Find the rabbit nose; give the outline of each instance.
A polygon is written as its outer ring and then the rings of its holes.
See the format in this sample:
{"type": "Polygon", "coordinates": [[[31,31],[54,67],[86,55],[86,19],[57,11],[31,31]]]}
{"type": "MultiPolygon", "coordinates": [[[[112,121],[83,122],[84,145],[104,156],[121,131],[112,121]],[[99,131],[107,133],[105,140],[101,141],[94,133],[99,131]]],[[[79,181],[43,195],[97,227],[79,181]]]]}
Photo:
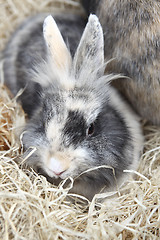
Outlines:
{"type": "Polygon", "coordinates": [[[57,159],[52,157],[50,160],[49,168],[55,175],[59,176],[60,175],[67,170],[67,168],[63,162],[59,160],[57,160],[57,159]]]}
{"type": "Polygon", "coordinates": [[[53,171],[54,174],[58,176],[59,176],[64,172],[65,172],[65,170],[61,172],[59,172],[53,171]]]}

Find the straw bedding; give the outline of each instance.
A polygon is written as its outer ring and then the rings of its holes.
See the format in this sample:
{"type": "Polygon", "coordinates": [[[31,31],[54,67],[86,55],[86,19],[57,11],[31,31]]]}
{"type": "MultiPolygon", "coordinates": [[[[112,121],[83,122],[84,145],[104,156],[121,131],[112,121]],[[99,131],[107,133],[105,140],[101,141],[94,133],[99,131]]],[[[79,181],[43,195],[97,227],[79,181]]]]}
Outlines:
{"type": "MultiPolygon", "coordinates": [[[[69,189],[64,188],[64,182],[57,187],[48,183],[44,177],[38,175],[32,170],[25,170],[22,165],[21,152],[21,140],[16,136],[21,127],[25,123],[24,113],[21,108],[3,85],[3,72],[1,69],[0,100],[0,239],[29,239],[33,240],[46,239],[145,239],[160,239],[160,139],[160,128],[148,125],[143,123],[145,138],[145,143],[144,152],[140,160],[140,165],[138,171],[134,173],[134,178],[130,177],[127,183],[115,193],[107,193],[95,196],[92,202],[78,203],[84,199],[81,196],[77,202],[74,195],[74,203],[67,198],[69,189]]],[[[0,0],[0,49],[2,50],[10,34],[19,22],[32,13],[43,11],[62,11],[65,9],[76,11],[81,11],[78,1],[68,0],[0,0]]]]}

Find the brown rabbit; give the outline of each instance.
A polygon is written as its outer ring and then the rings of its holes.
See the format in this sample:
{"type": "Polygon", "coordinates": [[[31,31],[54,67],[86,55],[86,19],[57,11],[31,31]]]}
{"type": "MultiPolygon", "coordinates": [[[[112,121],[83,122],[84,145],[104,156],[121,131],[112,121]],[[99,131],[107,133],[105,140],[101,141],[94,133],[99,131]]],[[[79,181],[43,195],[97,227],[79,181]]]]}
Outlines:
{"type": "Polygon", "coordinates": [[[129,78],[114,81],[114,85],[119,88],[125,98],[127,98],[139,115],[155,124],[160,124],[160,1],[156,0],[98,0],[88,0],[90,1],[81,0],[88,13],[95,13],[98,17],[103,28],[105,41],[105,56],[106,60],[113,59],[108,66],[108,71],[110,71],[123,74],[129,78]]]}

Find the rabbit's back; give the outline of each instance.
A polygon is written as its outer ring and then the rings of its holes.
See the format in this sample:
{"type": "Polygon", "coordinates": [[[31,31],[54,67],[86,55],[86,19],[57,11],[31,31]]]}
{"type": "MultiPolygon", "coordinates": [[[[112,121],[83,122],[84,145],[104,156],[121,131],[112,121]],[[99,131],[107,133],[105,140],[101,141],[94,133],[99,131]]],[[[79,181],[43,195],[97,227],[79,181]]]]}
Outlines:
{"type": "Polygon", "coordinates": [[[114,58],[114,59],[108,66],[108,71],[121,73],[131,78],[117,81],[114,82],[115,86],[119,88],[122,93],[130,102],[138,113],[143,117],[157,124],[160,124],[160,67],[159,69],[160,61],[160,5],[159,1],[141,1],[125,0],[121,1],[115,0],[100,0],[102,1],[90,0],[86,6],[88,12],[95,12],[99,18],[103,28],[105,41],[105,58],[108,60],[114,58]]]}

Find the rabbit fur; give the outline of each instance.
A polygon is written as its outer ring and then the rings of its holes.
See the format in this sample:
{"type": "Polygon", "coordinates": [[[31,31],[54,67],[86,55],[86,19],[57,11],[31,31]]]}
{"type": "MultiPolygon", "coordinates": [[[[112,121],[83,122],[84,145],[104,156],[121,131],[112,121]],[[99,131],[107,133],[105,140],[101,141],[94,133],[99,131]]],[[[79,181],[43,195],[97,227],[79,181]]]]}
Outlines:
{"type": "Polygon", "coordinates": [[[95,13],[98,17],[101,23],[104,33],[104,42],[105,47],[104,54],[106,60],[114,59],[108,67],[107,72],[121,73],[130,78],[121,79],[113,82],[114,86],[118,88],[118,89],[125,99],[127,99],[137,113],[143,118],[154,124],[160,125],[160,69],[159,65],[160,61],[160,2],[157,0],[153,1],[149,0],[92,0],[87,1],[81,0],[88,14],[91,13],[95,13]]]}
{"type": "Polygon", "coordinates": [[[54,18],[45,14],[41,14],[30,18],[18,28],[11,38],[3,53],[4,63],[4,74],[5,82],[15,96],[21,88],[24,92],[19,96],[19,100],[23,107],[28,117],[27,123],[23,130],[23,136],[22,140],[26,154],[31,149],[35,148],[35,152],[26,160],[26,164],[45,176],[51,182],[57,184],[63,179],[71,177],[75,180],[71,191],[75,193],[81,194],[90,199],[97,193],[105,189],[113,189],[118,184],[122,183],[126,177],[122,170],[129,169],[136,169],[143,145],[143,138],[138,118],[130,109],[113,88],[110,83],[121,76],[112,74],[104,75],[105,64],[104,63],[104,47],[103,32],[98,19],[95,15],[91,15],[85,28],[86,22],[80,17],[72,15],[55,15],[54,18]]]}

